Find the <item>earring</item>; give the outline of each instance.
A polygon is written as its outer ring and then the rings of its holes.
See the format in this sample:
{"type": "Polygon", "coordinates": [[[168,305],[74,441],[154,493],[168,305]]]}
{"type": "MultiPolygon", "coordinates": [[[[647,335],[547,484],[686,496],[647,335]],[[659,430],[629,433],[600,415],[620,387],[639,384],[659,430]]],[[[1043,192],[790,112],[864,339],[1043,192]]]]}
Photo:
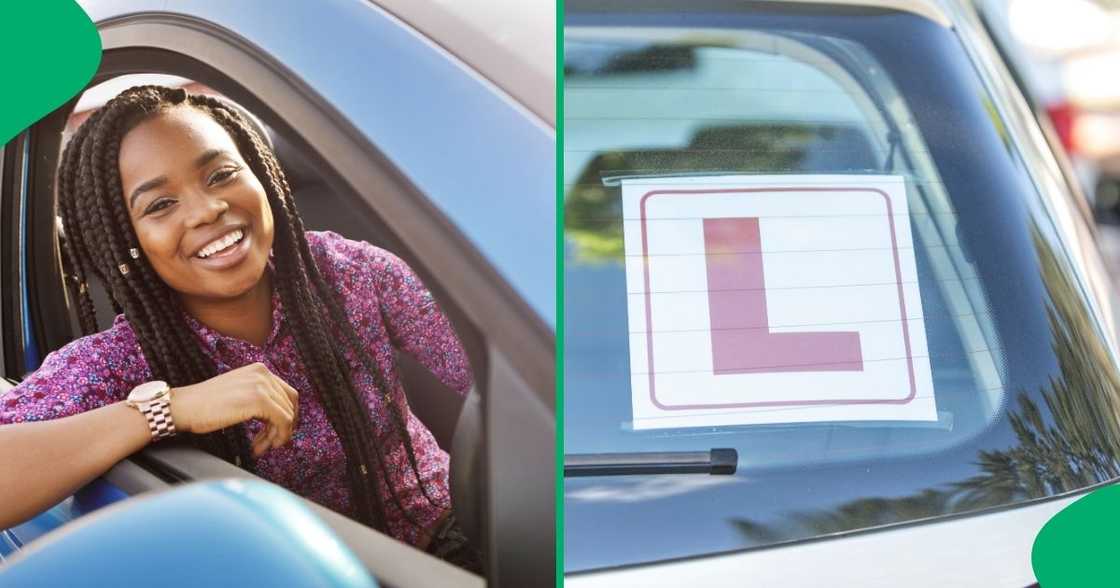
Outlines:
{"type": "Polygon", "coordinates": [[[129,273],[129,269],[127,264],[121,264],[117,267],[122,275],[126,275],[129,273]]]}
{"type": "Polygon", "coordinates": [[[140,255],[139,249],[135,248],[130,248],[129,251],[130,256],[134,259],[139,259],[140,255]]]}

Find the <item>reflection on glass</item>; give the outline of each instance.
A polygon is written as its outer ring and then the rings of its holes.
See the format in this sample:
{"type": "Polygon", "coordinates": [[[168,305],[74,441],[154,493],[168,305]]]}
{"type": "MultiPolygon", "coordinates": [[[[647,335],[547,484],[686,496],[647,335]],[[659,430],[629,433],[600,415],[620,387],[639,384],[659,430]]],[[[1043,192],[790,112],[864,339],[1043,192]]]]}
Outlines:
{"type": "Polygon", "coordinates": [[[666,148],[608,152],[598,155],[589,163],[567,195],[565,202],[565,236],[575,248],[574,254],[584,261],[622,261],[623,249],[620,202],[616,193],[603,183],[613,176],[683,173],[755,173],[794,172],[807,169],[820,173],[855,171],[872,161],[871,148],[863,134],[852,128],[839,125],[741,124],[707,127],[697,130],[685,147],[670,149],[666,148]],[[823,151],[838,154],[829,161],[833,168],[814,161],[823,151]]]}
{"type": "Polygon", "coordinates": [[[928,488],[901,498],[868,497],[847,502],[829,510],[791,512],[783,525],[802,529],[779,529],[744,518],[732,518],[731,524],[752,541],[767,542],[792,534],[826,534],[991,507],[1079,490],[1120,475],[1120,382],[1115,371],[1101,368],[1112,361],[1100,338],[1074,336],[1097,329],[1082,303],[1080,293],[1060,264],[1058,254],[1034,226],[1031,234],[1040,263],[1041,276],[1050,301],[1046,311],[1051,333],[1050,345],[1058,357],[1059,372],[1037,395],[1022,391],[1016,395],[1017,405],[1006,415],[1015,436],[1015,444],[1005,449],[980,450],[975,456],[979,474],[942,487],[928,488]],[[1045,407],[1040,407],[1034,398],[1041,396],[1045,407]]]}

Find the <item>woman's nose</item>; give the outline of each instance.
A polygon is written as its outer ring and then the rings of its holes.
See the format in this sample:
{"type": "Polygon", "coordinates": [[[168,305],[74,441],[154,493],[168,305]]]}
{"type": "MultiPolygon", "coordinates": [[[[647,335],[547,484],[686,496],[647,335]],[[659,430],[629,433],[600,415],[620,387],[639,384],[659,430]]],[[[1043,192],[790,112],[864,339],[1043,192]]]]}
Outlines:
{"type": "Polygon", "coordinates": [[[186,221],[189,228],[191,228],[215,222],[229,209],[229,204],[224,199],[206,195],[201,195],[196,197],[187,199],[189,208],[186,221]]]}

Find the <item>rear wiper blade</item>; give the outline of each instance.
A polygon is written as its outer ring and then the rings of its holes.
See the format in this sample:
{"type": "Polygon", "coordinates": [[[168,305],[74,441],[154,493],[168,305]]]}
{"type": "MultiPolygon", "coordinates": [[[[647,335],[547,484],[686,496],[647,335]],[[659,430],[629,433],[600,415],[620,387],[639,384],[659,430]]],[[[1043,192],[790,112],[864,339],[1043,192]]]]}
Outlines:
{"type": "Polygon", "coordinates": [[[565,455],[564,472],[565,477],[675,474],[693,474],[732,475],[736,472],[738,457],[737,450],[732,448],[716,448],[708,451],[572,454],[565,455]]]}

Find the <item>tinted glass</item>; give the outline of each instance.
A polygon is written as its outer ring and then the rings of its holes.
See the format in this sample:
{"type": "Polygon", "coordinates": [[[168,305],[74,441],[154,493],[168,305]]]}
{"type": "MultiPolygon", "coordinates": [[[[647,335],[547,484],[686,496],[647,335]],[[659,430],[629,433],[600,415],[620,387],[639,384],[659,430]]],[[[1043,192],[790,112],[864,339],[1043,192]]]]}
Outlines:
{"type": "MultiPolygon", "coordinates": [[[[789,10],[766,4],[728,12],[619,14],[570,10],[565,45],[565,449],[569,454],[697,451],[734,447],[740,460],[733,476],[684,475],[600,476],[566,479],[566,566],[574,571],[752,548],[835,533],[1000,506],[1077,489],[1116,477],[1118,470],[1117,373],[1082,293],[1003,125],[953,32],[918,16],[888,11],[789,10]],[[902,177],[908,213],[902,230],[910,237],[926,349],[914,353],[928,363],[937,412],[928,420],[800,420],[795,416],[761,424],[644,429],[635,425],[632,401],[633,287],[628,287],[626,263],[653,263],[625,247],[622,185],[643,179],[688,178],[727,174],[796,177],[902,177]]],[[[840,264],[851,251],[836,247],[801,253],[840,264]]],[[[822,282],[809,295],[827,303],[830,285],[822,282]]]]}

